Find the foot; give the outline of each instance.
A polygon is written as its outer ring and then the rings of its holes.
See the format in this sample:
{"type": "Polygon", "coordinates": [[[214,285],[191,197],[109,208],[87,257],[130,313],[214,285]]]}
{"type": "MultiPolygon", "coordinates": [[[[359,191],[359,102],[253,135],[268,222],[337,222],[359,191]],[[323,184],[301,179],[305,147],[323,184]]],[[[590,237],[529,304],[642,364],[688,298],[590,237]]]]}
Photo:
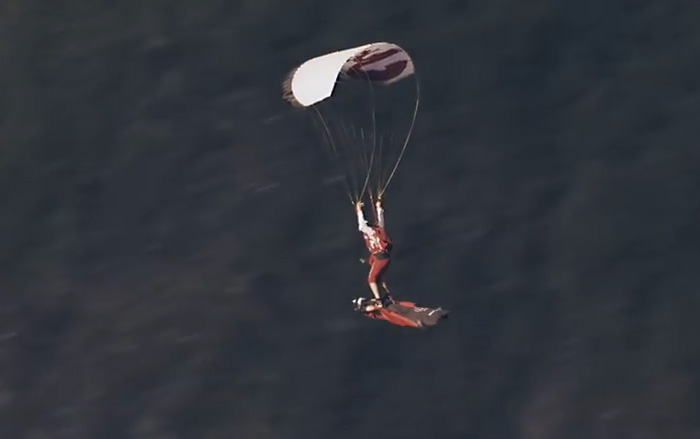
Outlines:
{"type": "Polygon", "coordinates": [[[386,307],[392,304],[393,303],[393,299],[392,298],[389,294],[384,294],[379,300],[380,304],[384,307],[386,307]]]}

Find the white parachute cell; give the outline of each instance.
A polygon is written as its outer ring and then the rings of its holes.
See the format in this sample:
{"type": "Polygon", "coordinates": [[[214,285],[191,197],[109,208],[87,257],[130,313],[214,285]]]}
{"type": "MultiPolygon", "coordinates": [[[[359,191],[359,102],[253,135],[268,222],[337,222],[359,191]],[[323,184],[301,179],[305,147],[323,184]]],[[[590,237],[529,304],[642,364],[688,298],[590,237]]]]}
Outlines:
{"type": "Polygon", "coordinates": [[[383,194],[402,157],[411,134],[417,112],[419,97],[414,65],[409,54],[395,43],[377,42],[331,53],[310,59],[294,69],[283,84],[283,97],[293,105],[310,111],[323,139],[343,169],[350,197],[354,201],[361,199],[366,193],[375,198],[383,194]]]}

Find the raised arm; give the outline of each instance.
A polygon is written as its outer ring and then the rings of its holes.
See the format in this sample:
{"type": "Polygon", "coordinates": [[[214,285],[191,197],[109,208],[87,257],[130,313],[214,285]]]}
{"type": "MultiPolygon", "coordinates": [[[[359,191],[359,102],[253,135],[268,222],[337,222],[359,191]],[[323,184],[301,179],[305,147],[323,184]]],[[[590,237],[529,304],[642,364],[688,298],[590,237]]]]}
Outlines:
{"type": "Polygon", "coordinates": [[[378,199],[375,204],[375,208],[377,219],[377,223],[380,227],[384,228],[384,211],[381,199],[378,199]]]}
{"type": "Polygon", "coordinates": [[[368,225],[363,213],[362,209],[363,205],[361,201],[356,204],[356,209],[358,224],[358,230],[363,233],[367,234],[372,232],[371,228],[368,225]]]}

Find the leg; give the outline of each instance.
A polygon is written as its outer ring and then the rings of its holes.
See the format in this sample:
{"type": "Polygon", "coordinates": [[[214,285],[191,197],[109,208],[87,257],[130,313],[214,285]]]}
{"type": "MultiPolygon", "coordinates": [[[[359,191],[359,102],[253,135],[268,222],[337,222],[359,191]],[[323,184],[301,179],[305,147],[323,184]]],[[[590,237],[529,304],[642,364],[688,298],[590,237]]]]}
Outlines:
{"type": "Polygon", "coordinates": [[[387,306],[392,303],[393,303],[393,299],[389,290],[387,284],[383,279],[385,274],[389,267],[390,263],[390,259],[389,258],[382,261],[385,263],[383,268],[379,272],[377,278],[378,283],[380,283],[382,288],[384,291],[380,299],[383,306],[387,306]]]}
{"type": "Polygon", "coordinates": [[[376,266],[377,260],[374,255],[370,255],[367,262],[370,266],[370,271],[368,275],[368,279],[367,279],[369,287],[375,299],[380,299],[380,294],[378,288],[376,279],[377,275],[376,271],[376,266]]]}
{"type": "Polygon", "coordinates": [[[389,264],[390,259],[377,259],[372,256],[371,263],[371,268],[368,277],[368,283],[371,290],[375,298],[379,300],[381,299],[381,294],[378,285],[381,281],[383,285],[382,279],[383,275],[387,269],[389,264]]]}
{"type": "Polygon", "coordinates": [[[370,282],[369,285],[375,299],[379,300],[381,297],[381,295],[379,291],[378,286],[376,282],[370,282]]]}

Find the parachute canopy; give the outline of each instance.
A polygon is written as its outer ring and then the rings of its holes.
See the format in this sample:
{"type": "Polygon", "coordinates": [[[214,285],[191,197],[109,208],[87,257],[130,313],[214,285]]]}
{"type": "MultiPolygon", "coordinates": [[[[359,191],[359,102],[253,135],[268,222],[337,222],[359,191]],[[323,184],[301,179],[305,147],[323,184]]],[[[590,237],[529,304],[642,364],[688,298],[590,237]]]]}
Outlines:
{"type": "Polygon", "coordinates": [[[412,75],[414,71],[414,66],[409,54],[395,44],[387,43],[373,43],[324,55],[307,61],[292,72],[289,79],[288,89],[285,94],[285,98],[296,105],[307,107],[315,104],[331,96],[340,75],[346,75],[350,77],[357,77],[384,85],[388,85],[412,75]]]}
{"type": "Polygon", "coordinates": [[[310,113],[320,136],[342,169],[349,196],[354,203],[368,194],[374,198],[383,195],[400,162],[411,134],[417,113],[419,98],[419,93],[414,64],[408,53],[396,44],[384,42],[377,42],[327,54],[308,60],[292,70],[283,85],[283,97],[293,105],[304,109],[310,113]]]}

